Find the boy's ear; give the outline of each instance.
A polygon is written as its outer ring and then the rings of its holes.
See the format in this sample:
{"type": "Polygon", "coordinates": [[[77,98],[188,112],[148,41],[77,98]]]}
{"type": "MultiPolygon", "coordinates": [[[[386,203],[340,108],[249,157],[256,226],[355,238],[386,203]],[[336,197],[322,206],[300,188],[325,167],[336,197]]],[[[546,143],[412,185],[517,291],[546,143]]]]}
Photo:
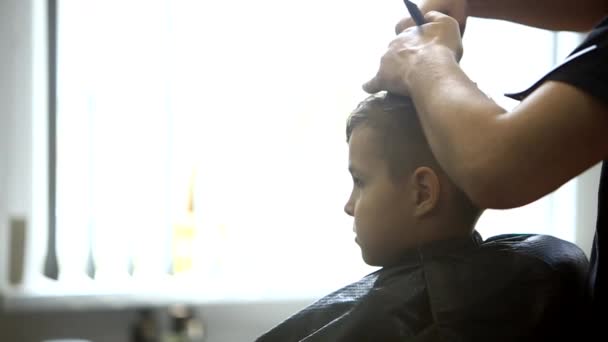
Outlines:
{"type": "Polygon", "coordinates": [[[430,213],[437,207],[439,201],[440,191],[441,191],[439,179],[434,170],[428,167],[419,167],[413,172],[412,177],[414,197],[415,201],[414,216],[421,217],[430,213]]]}

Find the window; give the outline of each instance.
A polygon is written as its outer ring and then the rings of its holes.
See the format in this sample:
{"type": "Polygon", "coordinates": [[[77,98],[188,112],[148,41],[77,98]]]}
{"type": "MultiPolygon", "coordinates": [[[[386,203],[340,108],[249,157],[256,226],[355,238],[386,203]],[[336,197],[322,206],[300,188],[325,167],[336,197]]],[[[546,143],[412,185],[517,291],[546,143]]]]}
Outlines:
{"type": "MultiPolygon", "coordinates": [[[[360,87],[375,71],[384,48],[393,35],[393,25],[406,11],[399,1],[294,1],[276,0],[217,2],[166,0],[64,1],[59,5],[56,213],[58,258],[61,273],[57,286],[70,293],[91,294],[134,293],[167,294],[166,286],[176,286],[185,295],[203,300],[272,299],[320,296],[373,270],[362,262],[358,247],[353,242],[352,219],[342,212],[350,190],[344,127],[349,112],[366,96],[360,87]],[[93,264],[95,281],[86,277],[93,264]]],[[[559,60],[565,39],[551,32],[493,21],[470,19],[467,29],[463,67],[494,99],[509,109],[516,104],[500,96],[526,87],[559,60]]],[[[574,242],[574,219],[575,183],[569,183],[556,193],[525,207],[510,211],[488,211],[477,225],[484,237],[507,232],[549,233],[574,242]]],[[[30,265],[44,257],[37,248],[30,265]]],[[[43,233],[34,244],[44,246],[43,233]]]]}

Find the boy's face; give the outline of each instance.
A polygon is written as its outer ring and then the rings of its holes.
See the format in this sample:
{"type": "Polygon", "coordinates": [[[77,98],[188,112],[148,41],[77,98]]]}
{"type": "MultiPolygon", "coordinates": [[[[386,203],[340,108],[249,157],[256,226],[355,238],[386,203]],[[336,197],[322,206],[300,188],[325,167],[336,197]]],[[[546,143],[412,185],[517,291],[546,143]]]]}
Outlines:
{"type": "Polygon", "coordinates": [[[391,178],[387,162],[381,158],[375,137],[375,130],[365,125],[361,125],[353,130],[349,142],[349,169],[353,178],[353,189],[350,197],[345,206],[345,212],[349,215],[354,217],[354,230],[356,234],[356,241],[360,246],[364,261],[368,264],[376,266],[384,266],[397,261],[404,249],[414,246],[417,238],[414,229],[414,217],[413,212],[415,204],[408,175],[404,175],[399,179],[391,178]]]}

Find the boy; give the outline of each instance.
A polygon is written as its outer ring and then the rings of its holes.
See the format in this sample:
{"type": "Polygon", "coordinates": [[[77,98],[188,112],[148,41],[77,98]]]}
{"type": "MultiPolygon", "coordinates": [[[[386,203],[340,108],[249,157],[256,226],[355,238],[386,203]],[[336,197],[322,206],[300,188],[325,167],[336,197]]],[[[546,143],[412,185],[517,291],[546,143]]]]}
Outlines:
{"type": "Polygon", "coordinates": [[[574,334],[578,329],[577,316],[584,301],[586,257],[575,245],[547,236],[506,236],[483,242],[473,228],[481,212],[449,179],[435,160],[419,124],[414,106],[408,98],[380,92],[363,101],[349,117],[347,125],[347,140],[349,144],[349,169],[353,178],[354,187],[345,208],[347,214],[354,217],[354,231],[365,263],[383,268],[323,298],[260,337],[257,341],[435,341],[439,340],[486,341],[522,341],[574,334]]]}
{"type": "Polygon", "coordinates": [[[366,263],[376,266],[388,266],[398,263],[402,252],[433,241],[459,237],[468,239],[472,234],[474,225],[481,212],[452,184],[436,162],[432,154],[417,120],[412,103],[406,98],[383,93],[372,96],[360,104],[347,121],[347,140],[349,144],[349,170],[353,178],[354,188],[344,210],[347,214],[354,217],[354,229],[366,263]]]}

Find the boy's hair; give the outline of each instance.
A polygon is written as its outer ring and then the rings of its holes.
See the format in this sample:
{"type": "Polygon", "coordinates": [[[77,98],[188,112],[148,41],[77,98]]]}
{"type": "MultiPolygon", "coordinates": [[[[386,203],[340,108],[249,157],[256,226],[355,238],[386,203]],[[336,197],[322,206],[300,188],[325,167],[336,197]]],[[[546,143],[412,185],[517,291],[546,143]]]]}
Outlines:
{"type": "Polygon", "coordinates": [[[354,129],[360,126],[366,126],[372,128],[377,132],[374,143],[378,146],[377,151],[378,155],[388,163],[390,176],[396,178],[420,166],[428,166],[436,170],[439,166],[431,151],[422,129],[413,103],[410,98],[385,92],[381,92],[370,96],[360,103],[350,115],[347,121],[346,133],[348,142],[354,129]]]}
{"type": "MultiPolygon", "coordinates": [[[[438,172],[444,173],[433,154],[420,124],[416,110],[411,98],[385,92],[381,92],[370,96],[360,103],[350,115],[347,121],[346,134],[348,143],[354,129],[360,126],[366,126],[376,130],[373,143],[376,144],[378,156],[387,162],[390,176],[394,179],[407,174],[422,166],[427,166],[438,172]]],[[[461,209],[462,217],[471,218],[475,221],[481,212],[461,190],[451,183],[456,189],[456,207],[461,209]]]]}

